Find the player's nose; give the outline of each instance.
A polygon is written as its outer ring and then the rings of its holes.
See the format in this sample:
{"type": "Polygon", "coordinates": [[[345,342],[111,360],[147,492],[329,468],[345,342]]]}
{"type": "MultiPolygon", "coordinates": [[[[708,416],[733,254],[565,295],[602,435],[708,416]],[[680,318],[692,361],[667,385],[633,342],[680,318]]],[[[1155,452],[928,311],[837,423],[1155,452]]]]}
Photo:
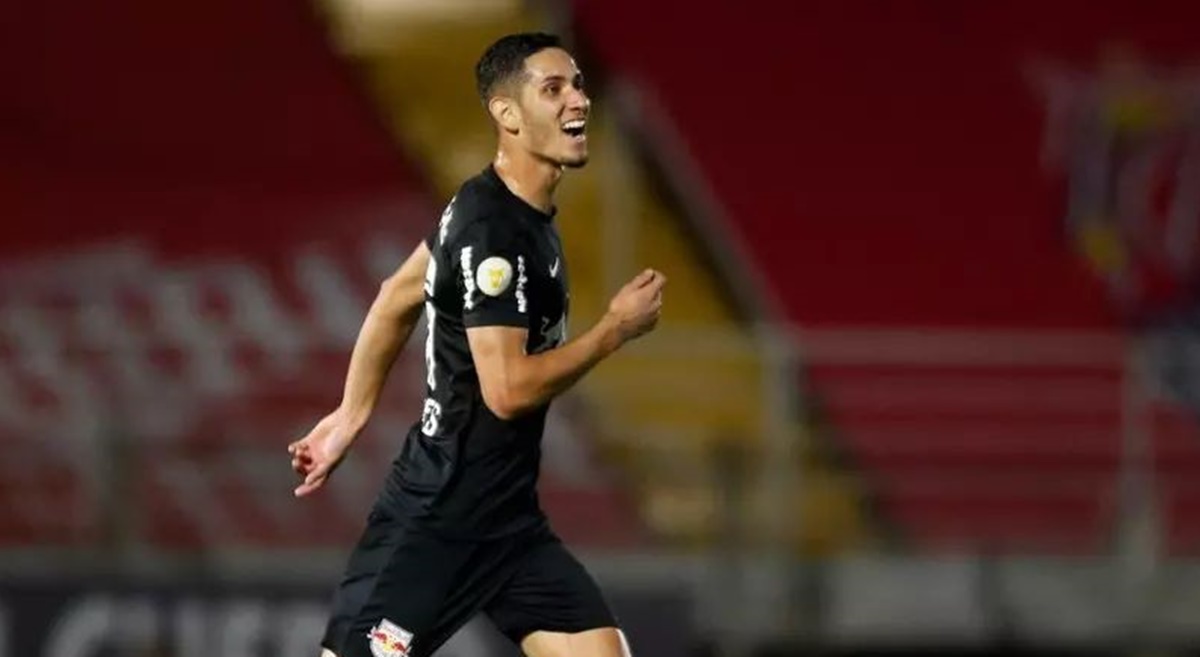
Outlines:
{"type": "Polygon", "coordinates": [[[590,110],[590,99],[582,90],[572,87],[567,99],[567,105],[568,109],[581,111],[585,114],[590,110]]]}

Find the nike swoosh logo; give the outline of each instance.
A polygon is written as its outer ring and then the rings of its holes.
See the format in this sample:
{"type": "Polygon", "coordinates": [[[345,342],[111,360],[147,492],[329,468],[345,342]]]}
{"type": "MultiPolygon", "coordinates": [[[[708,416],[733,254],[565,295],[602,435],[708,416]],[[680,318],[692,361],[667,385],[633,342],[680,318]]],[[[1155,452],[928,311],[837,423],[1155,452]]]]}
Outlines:
{"type": "Polygon", "coordinates": [[[555,262],[549,269],[549,273],[552,278],[557,277],[560,265],[560,259],[556,258],[555,262]]]}

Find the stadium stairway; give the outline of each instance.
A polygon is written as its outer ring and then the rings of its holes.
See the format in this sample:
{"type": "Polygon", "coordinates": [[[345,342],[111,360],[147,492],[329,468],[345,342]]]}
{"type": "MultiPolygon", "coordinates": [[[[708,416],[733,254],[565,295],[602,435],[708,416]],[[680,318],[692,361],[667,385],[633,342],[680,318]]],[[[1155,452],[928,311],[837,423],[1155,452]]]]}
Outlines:
{"type": "MultiPolygon", "coordinates": [[[[647,183],[647,164],[639,160],[604,97],[593,88],[595,106],[588,126],[594,155],[587,169],[569,174],[560,189],[559,209],[572,286],[572,328],[577,331],[597,320],[615,289],[645,265],[667,272],[669,302],[660,329],[596,370],[581,386],[590,423],[597,428],[602,456],[620,466],[628,490],[637,497],[641,518],[654,535],[675,546],[701,546],[729,533],[731,518],[752,518],[749,534],[783,530],[791,543],[809,552],[838,548],[862,538],[862,529],[853,485],[823,467],[804,445],[804,431],[792,421],[780,422],[764,409],[774,366],[722,291],[723,287],[688,234],[681,217],[664,194],[647,183]],[[747,489],[732,508],[724,502],[722,474],[735,470],[734,459],[757,468],[772,459],[766,435],[779,431],[802,475],[791,479],[784,500],[747,489]],[[781,503],[790,506],[804,500],[796,516],[777,512],[781,503]]],[[[490,159],[495,142],[470,79],[477,56],[499,34],[543,27],[549,22],[519,2],[447,2],[443,13],[425,7],[418,13],[380,17],[324,3],[341,51],[361,66],[398,141],[421,162],[438,193],[447,200],[462,180],[478,172],[490,159]]]]}

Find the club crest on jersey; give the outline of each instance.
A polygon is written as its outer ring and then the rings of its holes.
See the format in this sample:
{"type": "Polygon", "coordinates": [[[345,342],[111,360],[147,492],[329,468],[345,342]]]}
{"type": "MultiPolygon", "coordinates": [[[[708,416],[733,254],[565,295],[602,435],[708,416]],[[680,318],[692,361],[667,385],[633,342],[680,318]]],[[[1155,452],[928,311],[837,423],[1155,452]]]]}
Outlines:
{"type": "Polygon", "coordinates": [[[480,291],[489,296],[498,296],[504,292],[512,282],[513,274],[513,267],[506,259],[496,256],[486,258],[480,264],[476,273],[476,285],[480,291]]]}
{"type": "Polygon", "coordinates": [[[382,619],[369,633],[371,653],[376,657],[404,657],[408,654],[413,637],[412,633],[386,619],[382,619]]]}

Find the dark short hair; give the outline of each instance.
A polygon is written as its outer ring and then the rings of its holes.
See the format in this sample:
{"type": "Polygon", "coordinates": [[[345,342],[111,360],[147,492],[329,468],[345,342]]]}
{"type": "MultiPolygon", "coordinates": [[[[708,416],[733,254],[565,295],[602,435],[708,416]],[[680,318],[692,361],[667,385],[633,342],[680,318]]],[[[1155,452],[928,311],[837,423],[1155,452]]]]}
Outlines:
{"type": "Polygon", "coordinates": [[[563,48],[560,37],[551,34],[536,32],[512,34],[502,37],[487,48],[476,65],[476,87],[481,100],[486,104],[497,87],[524,73],[525,59],[547,48],[563,48]]]}

